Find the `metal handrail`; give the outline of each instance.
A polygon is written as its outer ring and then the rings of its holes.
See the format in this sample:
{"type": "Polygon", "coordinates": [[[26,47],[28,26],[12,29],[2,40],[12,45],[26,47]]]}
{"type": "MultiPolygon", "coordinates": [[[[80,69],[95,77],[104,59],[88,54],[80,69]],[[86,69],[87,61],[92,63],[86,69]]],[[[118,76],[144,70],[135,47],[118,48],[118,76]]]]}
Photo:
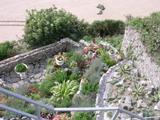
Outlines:
{"type": "Polygon", "coordinates": [[[25,25],[25,21],[19,20],[20,21],[16,20],[0,20],[0,26],[24,26],[25,25]]]}
{"type": "Polygon", "coordinates": [[[121,108],[115,107],[89,107],[73,108],[55,108],[51,105],[47,105],[40,102],[38,102],[26,97],[10,91],[5,89],[1,87],[0,88],[0,93],[2,93],[6,95],[11,96],[24,101],[29,103],[34,104],[35,108],[36,108],[37,116],[32,115],[28,113],[23,112],[7,106],[2,104],[0,104],[0,108],[4,109],[8,111],[23,115],[37,120],[42,120],[41,116],[40,115],[40,108],[45,108],[45,109],[57,112],[61,111],[62,112],[66,112],[70,111],[75,112],[81,112],[98,111],[115,111],[115,113],[112,118],[111,120],[115,120],[117,117],[119,113],[124,113],[128,115],[133,118],[136,118],[142,120],[146,120],[146,119],[140,116],[130,112],[130,111],[125,110],[121,108]]]}
{"type": "Polygon", "coordinates": [[[25,21],[19,20],[0,20],[0,23],[4,23],[8,22],[8,23],[12,22],[15,23],[25,23],[25,21]]]}
{"type": "Polygon", "coordinates": [[[13,108],[7,106],[2,104],[0,104],[0,108],[8,110],[8,111],[16,113],[21,115],[26,116],[30,118],[37,119],[37,116],[29,114],[30,113],[26,113],[13,108]]]}

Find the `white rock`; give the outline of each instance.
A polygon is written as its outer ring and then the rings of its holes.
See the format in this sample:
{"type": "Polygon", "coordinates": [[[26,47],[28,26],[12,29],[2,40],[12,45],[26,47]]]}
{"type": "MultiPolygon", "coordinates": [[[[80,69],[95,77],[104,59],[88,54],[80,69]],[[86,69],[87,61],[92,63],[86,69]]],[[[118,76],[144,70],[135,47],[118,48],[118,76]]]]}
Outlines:
{"type": "Polygon", "coordinates": [[[154,110],[156,110],[160,111],[160,101],[154,106],[154,110]]]}
{"type": "Polygon", "coordinates": [[[39,79],[40,78],[42,74],[40,73],[36,74],[34,77],[35,79],[39,79]]]}
{"type": "Polygon", "coordinates": [[[124,84],[124,80],[120,80],[117,84],[116,82],[116,86],[122,86],[124,84]]]}
{"type": "Polygon", "coordinates": [[[4,82],[1,78],[0,80],[0,85],[1,87],[4,83],[4,82]]]}
{"type": "Polygon", "coordinates": [[[82,39],[78,42],[86,46],[89,46],[90,43],[86,42],[86,41],[82,39]]]}
{"type": "Polygon", "coordinates": [[[132,91],[133,90],[129,87],[128,89],[127,87],[128,92],[131,93],[132,91]]]}
{"type": "Polygon", "coordinates": [[[142,101],[144,100],[141,99],[137,101],[137,108],[143,107],[147,107],[147,104],[142,101]]]}

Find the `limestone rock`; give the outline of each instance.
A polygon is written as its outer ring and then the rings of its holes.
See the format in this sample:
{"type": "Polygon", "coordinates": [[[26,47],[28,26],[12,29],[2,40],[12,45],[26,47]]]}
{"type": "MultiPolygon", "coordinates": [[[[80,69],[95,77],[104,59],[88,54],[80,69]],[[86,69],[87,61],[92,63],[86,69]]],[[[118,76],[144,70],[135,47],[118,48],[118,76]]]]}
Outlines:
{"type": "Polygon", "coordinates": [[[160,101],[154,106],[154,110],[160,111],[160,101]]]}
{"type": "Polygon", "coordinates": [[[147,107],[147,104],[141,99],[137,101],[137,108],[139,108],[143,107],[143,108],[147,107]]]}

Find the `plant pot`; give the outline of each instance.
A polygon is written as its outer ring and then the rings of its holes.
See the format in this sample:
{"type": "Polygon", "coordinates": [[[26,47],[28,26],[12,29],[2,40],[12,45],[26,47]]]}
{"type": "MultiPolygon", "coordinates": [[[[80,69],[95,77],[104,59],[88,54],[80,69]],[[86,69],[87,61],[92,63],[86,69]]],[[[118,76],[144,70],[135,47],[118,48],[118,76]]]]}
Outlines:
{"type": "Polygon", "coordinates": [[[55,59],[56,64],[60,66],[62,66],[64,63],[64,57],[62,56],[56,56],[55,59]]]}
{"type": "Polygon", "coordinates": [[[26,77],[26,73],[28,69],[28,66],[26,64],[22,63],[17,65],[16,65],[14,69],[17,75],[18,74],[19,75],[21,79],[25,79],[26,77]],[[17,67],[20,65],[24,67],[25,67],[26,70],[21,72],[22,71],[17,71],[17,67]]]}

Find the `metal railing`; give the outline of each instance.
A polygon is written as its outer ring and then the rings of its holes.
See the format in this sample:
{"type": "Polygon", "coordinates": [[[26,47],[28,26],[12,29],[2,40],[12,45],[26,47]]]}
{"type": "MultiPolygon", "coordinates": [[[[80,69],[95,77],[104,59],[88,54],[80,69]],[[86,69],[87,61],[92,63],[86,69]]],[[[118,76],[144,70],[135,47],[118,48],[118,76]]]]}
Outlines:
{"type": "Polygon", "coordinates": [[[128,115],[132,118],[136,118],[142,120],[146,120],[146,119],[138,115],[126,110],[116,107],[89,107],[73,108],[55,108],[51,105],[44,104],[40,102],[38,102],[26,97],[10,91],[5,89],[1,87],[0,88],[0,93],[2,93],[6,95],[11,96],[24,101],[30,103],[34,105],[36,109],[36,113],[38,114],[34,115],[27,113],[21,111],[10,107],[3,104],[0,104],[0,108],[6,110],[10,112],[14,112],[14,113],[29,117],[30,118],[32,118],[36,120],[43,120],[43,118],[41,118],[40,111],[41,108],[45,108],[47,110],[55,112],[71,112],[69,111],[76,112],[83,112],[104,111],[115,111],[114,115],[112,116],[111,120],[115,120],[119,114],[120,113],[124,113],[128,115]]]}
{"type": "Polygon", "coordinates": [[[0,26],[24,26],[25,25],[25,21],[24,21],[20,20],[22,21],[18,20],[20,21],[16,20],[3,20],[5,21],[0,20],[0,26]]]}

